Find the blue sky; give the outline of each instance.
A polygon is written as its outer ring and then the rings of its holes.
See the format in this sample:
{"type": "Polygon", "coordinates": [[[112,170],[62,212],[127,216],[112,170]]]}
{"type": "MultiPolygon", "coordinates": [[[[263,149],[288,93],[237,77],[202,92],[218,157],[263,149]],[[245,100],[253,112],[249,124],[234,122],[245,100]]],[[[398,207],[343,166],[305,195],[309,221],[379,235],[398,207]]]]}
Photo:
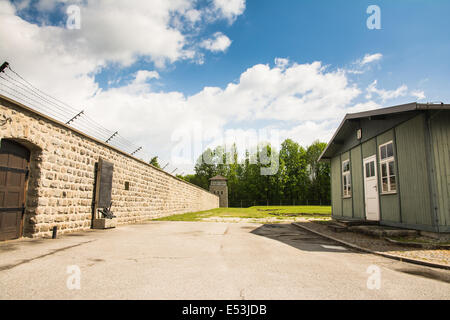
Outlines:
{"type": "MultiPolygon", "coordinates": [[[[164,90],[175,90],[191,94],[199,91],[205,86],[217,86],[224,87],[227,83],[237,80],[242,72],[249,67],[259,63],[273,63],[274,57],[285,57],[298,62],[322,61],[334,68],[347,66],[368,52],[383,52],[383,65],[369,76],[359,77],[363,81],[370,81],[374,75],[388,87],[404,82],[418,88],[425,88],[421,83],[424,79],[437,80],[432,86],[427,80],[427,91],[436,99],[448,99],[450,95],[448,73],[450,69],[450,60],[445,58],[450,56],[450,22],[448,15],[450,8],[450,1],[377,1],[382,13],[382,30],[370,30],[365,26],[368,15],[365,10],[374,1],[296,1],[290,0],[280,1],[259,0],[247,1],[246,12],[231,26],[224,22],[219,22],[205,28],[205,34],[220,30],[226,34],[233,42],[225,54],[207,53],[204,65],[199,65],[183,61],[161,73],[164,77],[164,90]]],[[[124,72],[140,69],[139,63],[124,72]]]]}
{"type": "MultiPolygon", "coordinates": [[[[86,106],[91,116],[108,128],[117,128],[127,139],[144,146],[145,152],[141,157],[156,155],[176,163],[175,150],[181,146],[174,136],[191,136],[190,141],[183,141],[184,150],[193,150],[189,158],[195,158],[200,150],[210,144],[219,143],[226,132],[239,137],[251,130],[278,129],[281,138],[292,137],[305,146],[316,139],[327,141],[345,113],[416,101],[450,101],[450,18],[450,1],[429,1],[327,1],[211,0],[193,1],[185,0],[167,1],[157,0],[138,2],[116,0],[100,1],[27,0],[13,1],[0,0],[0,38],[0,56],[37,86],[75,106],[86,106]],[[381,30],[369,30],[365,23],[370,15],[365,12],[369,5],[378,5],[381,11],[381,30]],[[67,7],[74,4],[80,8],[81,26],[80,30],[67,30],[67,7]],[[192,131],[202,130],[202,138],[194,137],[192,131]],[[182,127],[186,134],[178,133],[182,127]]],[[[179,164],[187,171],[192,171],[192,164],[179,164]]]]}

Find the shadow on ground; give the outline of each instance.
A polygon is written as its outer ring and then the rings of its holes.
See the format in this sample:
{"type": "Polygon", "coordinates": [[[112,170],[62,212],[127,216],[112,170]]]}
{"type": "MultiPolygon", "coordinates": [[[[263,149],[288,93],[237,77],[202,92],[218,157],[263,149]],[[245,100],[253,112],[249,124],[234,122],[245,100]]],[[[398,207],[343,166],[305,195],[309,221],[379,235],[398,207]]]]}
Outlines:
{"type": "MultiPolygon", "coordinates": [[[[349,248],[343,248],[340,244],[328,239],[319,236],[305,230],[300,229],[290,224],[266,224],[251,231],[252,234],[269,238],[286,244],[303,251],[318,252],[339,252],[346,253],[350,252],[365,255],[369,255],[369,253],[353,250],[349,248]]],[[[387,263],[384,267],[400,272],[421,277],[435,280],[447,283],[450,283],[450,272],[446,270],[435,269],[427,267],[419,266],[407,263],[403,263],[387,259],[387,263]]],[[[242,227],[246,228],[250,227],[242,227]]]]}
{"type": "MultiPolygon", "coordinates": [[[[296,224],[313,230],[336,238],[359,246],[364,248],[368,248],[375,251],[383,252],[402,251],[406,252],[411,251],[421,251],[430,249],[432,248],[424,248],[420,246],[411,246],[389,242],[383,238],[385,236],[380,236],[368,235],[363,233],[351,231],[347,230],[336,233],[337,232],[331,232],[327,227],[327,223],[321,222],[309,222],[295,221],[296,224]]],[[[398,228],[392,228],[383,226],[382,229],[391,230],[398,230],[398,228]]],[[[307,232],[306,230],[303,231],[307,232]]]]}
{"type": "Polygon", "coordinates": [[[337,252],[354,252],[347,248],[346,248],[335,242],[298,228],[290,224],[265,224],[250,232],[253,234],[269,238],[286,244],[303,251],[337,252]]]}

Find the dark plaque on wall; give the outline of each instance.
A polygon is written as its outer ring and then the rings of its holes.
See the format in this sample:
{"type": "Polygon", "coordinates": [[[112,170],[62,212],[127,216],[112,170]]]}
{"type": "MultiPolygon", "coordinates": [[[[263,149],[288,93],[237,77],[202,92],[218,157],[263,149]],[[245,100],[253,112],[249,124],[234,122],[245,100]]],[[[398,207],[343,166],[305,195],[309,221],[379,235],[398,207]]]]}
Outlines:
{"type": "Polygon", "coordinates": [[[98,194],[97,208],[108,208],[111,204],[111,195],[112,187],[113,171],[114,167],[113,163],[106,161],[102,159],[99,159],[98,168],[99,172],[97,174],[98,191],[97,196],[98,194]]]}

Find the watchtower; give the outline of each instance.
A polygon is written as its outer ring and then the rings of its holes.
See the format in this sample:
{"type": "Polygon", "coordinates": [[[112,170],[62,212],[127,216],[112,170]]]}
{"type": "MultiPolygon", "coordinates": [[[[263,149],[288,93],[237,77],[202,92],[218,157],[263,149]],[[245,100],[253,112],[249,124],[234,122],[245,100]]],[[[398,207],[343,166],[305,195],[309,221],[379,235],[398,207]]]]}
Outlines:
{"type": "Polygon", "coordinates": [[[219,196],[219,206],[222,207],[228,207],[228,195],[227,178],[219,175],[209,179],[210,181],[210,192],[211,192],[219,196]]]}

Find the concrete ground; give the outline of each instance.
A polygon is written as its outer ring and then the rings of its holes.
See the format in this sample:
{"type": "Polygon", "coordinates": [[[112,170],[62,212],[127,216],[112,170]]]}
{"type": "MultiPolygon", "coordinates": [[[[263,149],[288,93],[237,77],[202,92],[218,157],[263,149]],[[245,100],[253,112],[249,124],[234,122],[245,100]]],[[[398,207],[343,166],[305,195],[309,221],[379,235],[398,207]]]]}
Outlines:
{"type": "Polygon", "coordinates": [[[95,230],[64,236],[55,240],[19,240],[0,243],[0,299],[6,299],[450,299],[450,271],[434,269],[400,262],[369,254],[353,252],[323,238],[288,224],[215,223],[203,222],[151,222],[144,224],[123,226],[112,230],[95,230]]]}

